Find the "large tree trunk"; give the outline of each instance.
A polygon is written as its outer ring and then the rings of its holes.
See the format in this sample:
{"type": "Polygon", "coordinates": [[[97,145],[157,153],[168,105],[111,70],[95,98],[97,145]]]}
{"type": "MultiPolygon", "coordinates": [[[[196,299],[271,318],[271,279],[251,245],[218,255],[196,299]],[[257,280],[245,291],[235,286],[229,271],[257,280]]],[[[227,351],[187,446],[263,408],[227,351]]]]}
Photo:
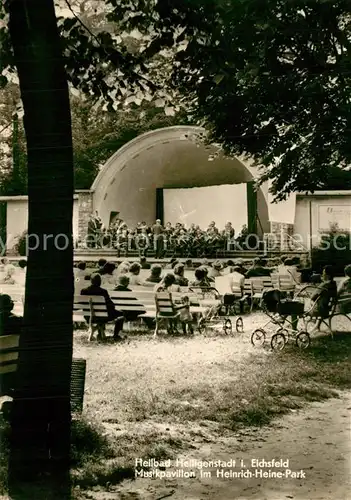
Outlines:
{"type": "Polygon", "coordinates": [[[53,0],[11,0],[10,5],[10,29],[25,115],[24,119],[28,156],[28,184],[29,204],[28,241],[29,247],[24,316],[25,327],[20,340],[20,354],[17,385],[14,397],[12,417],[12,435],[9,474],[10,488],[16,484],[24,470],[36,468],[40,470],[68,470],[70,441],[70,378],[72,355],[73,250],[72,236],[73,188],[73,160],[71,126],[68,90],[61,51],[53,0]]]}

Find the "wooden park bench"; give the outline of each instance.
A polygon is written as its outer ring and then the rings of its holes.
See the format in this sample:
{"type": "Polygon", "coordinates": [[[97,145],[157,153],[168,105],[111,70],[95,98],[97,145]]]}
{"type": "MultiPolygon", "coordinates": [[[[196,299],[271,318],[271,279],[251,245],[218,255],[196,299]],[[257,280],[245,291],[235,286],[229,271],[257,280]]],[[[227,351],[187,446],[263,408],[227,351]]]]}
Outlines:
{"type": "MultiPolygon", "coordinates": [[[[89,329],[89,338],[92,338],[96,330],[103,339],[108,316],[105,299],[103,296],[96,296],[76,295],[74,299],[73,318],[73,322],[78,323],[88,321],[89,329]],[[102,325],[95,321],[98,318],[103,318],[105,324],[102,325]]],[[[128,316],[128,312],[140,313],[136,316],[141,319],[148,318],[156,320],[157,313],[157,309],[154,290],[139,288],[135,290],[126,292],[124,291],[109,291],[109,295],[115,306],[115,308],[128,316]]],[[[190,311],[194,314],[201,314],[208,307],[210,299],[203,298],[191,290],[185,289],[181,292],[176,292],[172,293],[172,299],[175,304],[180,304],[184,295],[188,296],[191,304],[190,311]]]]}
{"type": "MultiPolygon", "coordinates": [[[[1,380],[0,385],[0,396],[12,396],[15,384],[15,375],[17,371],[20,353],[19,348],[19,335],[5,335],[0,337],[0,376],[1,380]]],[[[81,413],[83,408],[86,368],[86,360],[84,359],[76,358],[72,360],[71,381],[71,409],[73,413],[81,413]]]]}

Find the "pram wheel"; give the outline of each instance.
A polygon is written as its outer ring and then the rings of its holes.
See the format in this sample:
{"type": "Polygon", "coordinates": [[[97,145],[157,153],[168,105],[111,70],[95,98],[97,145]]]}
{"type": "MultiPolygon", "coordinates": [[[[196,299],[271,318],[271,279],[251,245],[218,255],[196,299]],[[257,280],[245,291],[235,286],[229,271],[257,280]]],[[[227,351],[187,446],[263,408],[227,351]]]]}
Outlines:
{"type": "Polygon", "coordinates": [[[200,318],[200,319],[197,326],[200,334],[201,334],[205,333],[206,329],[205,322],[204,318],[200,318]]]}
{"type": "Polygon", "coordinates": [[[305,349],[309,347],[311,341],[310,336],[307,332],[301,331],[296,337],[296,346],[300,348],[301,349],[305,349]]]}
{"type": "Polygon", "coordinates": [[[230,319],[227,319],[224,321],[223,330],[226,335],[228,335],[232,333],[232,323],[230,319]]]}
{"type": "Polygon", "coordinates": [[[238,317],[236,321],[236,332],[241,333],[242,333],[244,329],[243,325],[243,321],[242,317],[238,317]]]}
{"type": "Polygon", "coordinates": [[[282,331],[281,329],[280,332],[277,333],[272,336],[271,341],[271,348],[274,350],[283,350],[285,346],[286,342],[286,337],[282,331]]]}
{"type": "Polygon", "coordinates": [[[253,346],[262,346],[264,343],[266,338],[266,334],[264,330],[262,329],[257,329],[252,333],[251,338],[251,342],[253,346]]]}

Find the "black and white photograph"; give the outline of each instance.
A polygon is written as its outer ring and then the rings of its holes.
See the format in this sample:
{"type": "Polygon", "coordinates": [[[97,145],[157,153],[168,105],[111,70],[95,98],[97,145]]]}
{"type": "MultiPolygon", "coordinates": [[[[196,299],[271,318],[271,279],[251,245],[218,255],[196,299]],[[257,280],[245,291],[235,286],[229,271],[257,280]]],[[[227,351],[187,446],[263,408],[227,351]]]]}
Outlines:
{"type": "Polygon", "coordinates": [[[351,0],[0,0],[0,500],[351,500],[351,0]]]}

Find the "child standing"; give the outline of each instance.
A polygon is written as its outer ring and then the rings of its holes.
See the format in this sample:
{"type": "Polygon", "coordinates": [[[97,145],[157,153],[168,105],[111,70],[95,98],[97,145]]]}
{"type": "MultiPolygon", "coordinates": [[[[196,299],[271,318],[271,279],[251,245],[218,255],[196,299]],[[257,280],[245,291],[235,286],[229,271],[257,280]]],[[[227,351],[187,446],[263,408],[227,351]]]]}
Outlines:
{"type": "Polygon", "coordinates": [[[190,310],[190,301],[188,296],[184,296],[183,298],[182,296],[182,303],[183,305],[179,307],[179,319],[182,325],[183,333],[185,334],[187,333],[194,334],[192,324],[193,319],[190,310]]]}

